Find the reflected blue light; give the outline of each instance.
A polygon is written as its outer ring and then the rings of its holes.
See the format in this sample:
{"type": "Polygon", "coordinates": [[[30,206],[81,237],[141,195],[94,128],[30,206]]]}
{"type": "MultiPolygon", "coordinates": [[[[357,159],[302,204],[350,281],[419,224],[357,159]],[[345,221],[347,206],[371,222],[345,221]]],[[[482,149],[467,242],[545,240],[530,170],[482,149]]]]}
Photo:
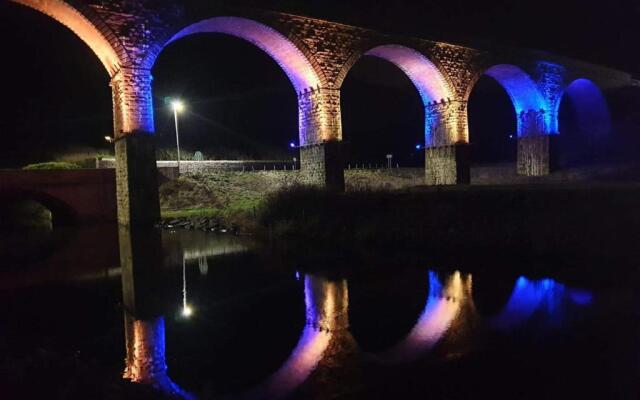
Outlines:
{"type": "Polygon", "coordinates": [[[295,273],[295,277],[297,281],[300,281],[301,277],[299,271],[296,271],[295,273]]]}
{"type": "Polygon", "coordinates": [[[524,277],[519,277],[514,285],[514,289],[507,304],[499,314],[492,318],[491,323],[495,328],[505,330],[511,329],[523,323],[532,317],[536,312],[544,312],[548,316],[556,315],[559,309],[566,304],[568,300],[577,305],[584,306],[589,305],[592,301],[592,295],[588,291],[567,288],[566,286],[551,279],[545,279],[534,281],[528,279],[524,277]]]}

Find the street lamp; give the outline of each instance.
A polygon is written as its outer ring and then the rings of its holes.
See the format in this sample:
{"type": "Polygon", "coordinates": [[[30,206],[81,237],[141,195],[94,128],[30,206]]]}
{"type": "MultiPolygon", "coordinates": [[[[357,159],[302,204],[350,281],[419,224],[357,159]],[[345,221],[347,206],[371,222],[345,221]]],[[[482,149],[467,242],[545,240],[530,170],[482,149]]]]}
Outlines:
{"type": "Polygon", "coordinates": [[[110,136],[105,136],[104,138],[107,143],[113,144],[116,141],[110,136]]]}
{"type": "Polygon", "coordinates": [[[177,152],[177,160],[178,176],[180,173],[180,149],[179,136],[178,113],[183,112],[185,107],[181,100],[174,100],[170,103],[174,113],[175,129],[176,136],[177,152]]]}

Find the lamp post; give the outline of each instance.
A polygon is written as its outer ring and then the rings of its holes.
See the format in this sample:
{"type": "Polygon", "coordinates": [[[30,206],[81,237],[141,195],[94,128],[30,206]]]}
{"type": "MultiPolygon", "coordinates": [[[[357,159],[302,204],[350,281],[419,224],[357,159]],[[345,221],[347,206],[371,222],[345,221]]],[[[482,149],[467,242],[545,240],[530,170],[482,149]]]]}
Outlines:
{"type": "Polygon", "coordinates": [[[184,110],[184,104],[179,100],[174,100],[170,103],[174,113],[175,129],[176,136],[177,154],[177,161],[178,175],[180,175],[180,163],[181,159],[180,154],[179,129],[178,118],[178,114],[184,110]]]}

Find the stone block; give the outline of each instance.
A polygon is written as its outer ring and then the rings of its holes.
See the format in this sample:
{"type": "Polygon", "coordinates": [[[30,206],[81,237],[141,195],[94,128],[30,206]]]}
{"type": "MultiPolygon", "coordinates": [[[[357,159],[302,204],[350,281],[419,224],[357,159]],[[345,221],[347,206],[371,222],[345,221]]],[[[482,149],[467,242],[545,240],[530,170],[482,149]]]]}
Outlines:
{"type": "Polygon", "coordinates": [[[467,184],[470,182],[470,169],[469,158],[470,149],[468,144],[456,144],[450,146],[432,147],[426,149],[426,162],[425,166],[426,180],[426,185],[444,185],[467,184]]]}

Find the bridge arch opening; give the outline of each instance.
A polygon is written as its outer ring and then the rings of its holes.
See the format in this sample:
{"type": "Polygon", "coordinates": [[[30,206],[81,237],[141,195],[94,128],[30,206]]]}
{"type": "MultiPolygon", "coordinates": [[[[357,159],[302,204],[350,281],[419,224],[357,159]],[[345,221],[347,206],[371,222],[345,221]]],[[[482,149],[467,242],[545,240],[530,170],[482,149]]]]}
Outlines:
{"type": "Polygon", "coordinates": [[[363,53],[345,68],[343,74],[344,80],[337,83],[341,88],[345,139],[349,144],[352,154],[351,161],[360,165],[387,165],[386,155],[391,153],[394,157],[391,165],[412,166],[424,166],[424,154],[420,151],[426,146],[434,146],[436,141],[432,127],[429,121],[431,114],[427,108],[432,104],[451,100],[453,96],[447,82],[435,64],[418,51],[404,46],[392,44],[377,46],[363,53]]]}
{"type": "Polygon", "coordinates": [[[76,218],[75,214],[70,206],[59,200],[43,193],[28,191],[9,191],[0,198],[0,221],[2,221],[3,229],[17,230],[30,229],[42,229],[51,230],[61,226],[68,226],[76,223],[76,218]]]}
{"type": "MultiPolygon", "coordinates": [[[[273,28],[251,19],[229,16],[210,18],[186,27],[173,36],[152,60],[154,78],[154,95],[162,100],[165,96],[181,96],[187,105],[185,118],[181,118],[181,139],[192,155],[199,150],[203,150],[205,158],[248,159],[291,159],[298,156],[295,147],[306,144],[307,121],[300,109],[302,95],[322,86],[322,80],[305,54],[294,42],[273,28]]],[[[160,107],[155,110],[160,141],[175,147],[173,116],[168,107],[160,107]]]]}
{"type": "Polygon", "coordinates": [[[10,0],[16,3],[32,8],[54,19],[69,29],[79,37],[93,52],[96,55],[110,75],[114,75],[118,70],[120,65],[120,61],[118,56],[111,44],[105,37],[103,33],[85,16],[78,10],[65,1],[57,0],[40,1],[36,0],[10,0]]]}
{"type": "Polygon", "coordinates": [[[607,157],[608,143],[611,138],[611,131],[612,127],[610,114],[606,99],[597,85],[589,79],[576,79],[566,87],[558,107],[559,122],[558,151],[559,162],[564,166],[587,164],[594,161],[601,160],[607,157]]]}
{"type": "Polygon", "coordinates": [[[516,162],[517,154],[517,120],[514,106],[509,96],[502,86],[494,79],[488,76],[482,76],[477,82],[470,94],[468,101],[468,118],[471,146],[472,144],[471,161],[474,166],[490,164],[510,164],[516,162]]]}
{"type": "Polygon", "coordinates": [[[0,153],[0,166],[7,168],[21,167],[28,164],[52,161],[68,161],[88,166],[95,165],[95,156],[112,151],[104,136],[112,135],[113,129],[112,100],[109,85],[109,75],[91,47],[87,45],[90,40],[77,33],[69,19],[85,25],[90,23],[63,1],[0,2],[0,45],[6,54],[10,54],[13,61],[0,64],[0,75],[7,77],[4,92],[2,131],[6,133],[0,153]]]}
{"type": "Polygon", "coordinates": [[[515,164],[517,158],[518,144],[518,139],[526,135],[545,133],[549,131],[550,123],[550,115],[547,103],[531,77],[523,70],[515,65],[505,64],[498,64],[487,69],[478,79],[470,92],[468,100],[469,137],[472,148],[472,154],[471,159],[474,164],[515,164]],[[529,117],[534,115],[534,121],[529,117]]]}

